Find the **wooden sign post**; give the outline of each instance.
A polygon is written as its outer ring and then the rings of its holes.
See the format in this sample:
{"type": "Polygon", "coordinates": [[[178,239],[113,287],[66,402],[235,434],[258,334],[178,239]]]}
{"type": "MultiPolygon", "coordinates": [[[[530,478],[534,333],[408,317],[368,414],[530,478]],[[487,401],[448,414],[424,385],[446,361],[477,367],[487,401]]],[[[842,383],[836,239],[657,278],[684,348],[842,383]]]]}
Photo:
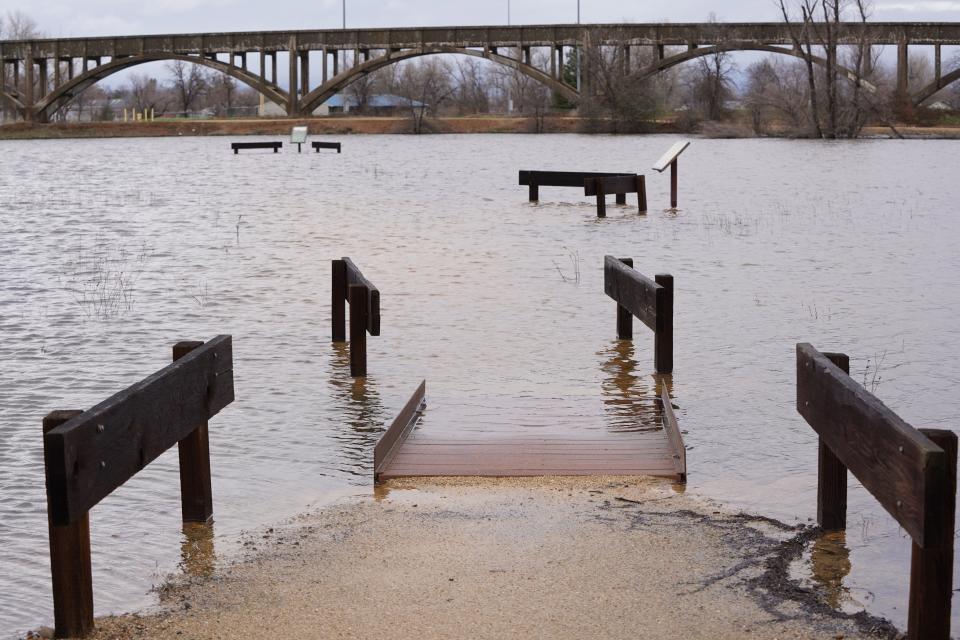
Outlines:
{"type": "Polygon", "coordinates": [[[661,173],[669,166],[671,170],[671,209],[676,209],[678,205],[678,156],[691,144],[688,140],[675,143],[653,166],[654,170],[661,173]]]}

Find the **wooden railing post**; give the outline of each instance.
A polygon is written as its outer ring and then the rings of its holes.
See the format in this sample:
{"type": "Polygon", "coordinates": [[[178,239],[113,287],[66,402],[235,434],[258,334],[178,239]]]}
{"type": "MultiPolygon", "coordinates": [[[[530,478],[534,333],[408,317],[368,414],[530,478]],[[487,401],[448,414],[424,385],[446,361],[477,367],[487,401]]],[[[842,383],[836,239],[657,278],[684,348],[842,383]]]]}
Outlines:
{"type": "Polygon", "coordinates": [[[332,285],[331,302],[332,336],[332,342],[346,342],[346,328],[345,303],[347,292],[347,266],[343,260],[332,260],[332,285]]]}
{"type": "Polygon", "coordinates": [[[922,433],[946,452],[946,470],[925,515],[927,526],[938,529],[937,544],[921,548],[914,540],[912,550],[908,621],[908,639],[913,640],[946,640],[950,639],[951,615],[951,604],[953,588],[954,526],[957,472],[957,434],[947,430],[919,429],[922,433]]]}
{"type": "MultiPolygon", "coordinates": [[[[617,306],[617,331],[618,339],[625,340],[632,340],[633,337],[632,326],[633,315],[628,309],[618,303],[617,306]]],[[[632,258],[621,258],[620,261],[626,265],[632,268],[634,263],[632,258]]]]}
{"type": "Polygon", "coordinates": [[[349,285],[350,327],[350,353],[351,377],[362,377],[367,375],[366,333],[368,328],[369,302],[369,291],[365,285],[349,285]]]}
{"type": "Polygon", "coordinates": [[[596,183],[597,217],[606,217],[606,202],[603,179],[597,177],[596,183]]]}
{"type": "MultiPolygon", "coordinates": [[[[847,469],[823,440],[819,437],[818,472],[817,514],[817,522],[823,531],[838,531],[846,528],[847,495],[847,469]]],[[[847,355],[838,353],[824,353],[823,355],[839,368],[849,375],[849,359],[847,355]]]]}
{"type": "Polygon", "coordinates": [[[643,214],[647,213],[647,197],[645,183],[645,175],[636,175],[637,184],[638,202],[639,213],[643,214]]]}
{"type": "Polygon", "coordinates": [[[655,354],[655,367],[657,372],[663,374],[671,374],[673,367],[673,324],[674,302],[674,285],[673,276],[668,274],[657,274],[654,281],[663,288],[657,292],[656,309],[655,354]]]}
{"type": "Polygon", "coordinates": [[[678,205],[678,164],[677,159],[674,159],[671,164],[671,208],[676,209],[678,205]]]}
{"type": "MultiPolygon", "coordinates": [[[[208,429],[208,422],[197,425],[190,434],[178,442],[178,448],[183,522],[212,523],[213,508],[208,429]]],[[[179,359],[201,346],[205,343],[198,341],[184,341],[173,346],[173,362],[179,359]]]]}
{"type": "MultiPolygon", "coordinates": [[[[49,516],[49,496],[48,499],[48,524],[55,625],[55,638],[84,637],[94,630],[94,618],[89,528],[89,512],[66,526],[55,526],[49,516]]],[[[43,418],[43,430],[44,434],[82,413],[82,411],[55,411],[43,418]]]]}

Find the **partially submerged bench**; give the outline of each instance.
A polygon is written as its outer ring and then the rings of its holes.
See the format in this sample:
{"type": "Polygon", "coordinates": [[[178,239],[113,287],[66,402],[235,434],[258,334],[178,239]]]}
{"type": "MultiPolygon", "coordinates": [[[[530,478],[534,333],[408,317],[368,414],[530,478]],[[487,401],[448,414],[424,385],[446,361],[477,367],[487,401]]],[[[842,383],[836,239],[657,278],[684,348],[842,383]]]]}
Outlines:
{"type": "Polygon", "coordinates": [[[618,339],[632,340],[632,318],[636,317],[655,333],[655,366],[657,373],[671,374],[673,366],[673,302],[674,294],[673,275],[659,273],[653,281],[633,268],[633,260],[629,258],[620,259],[607,255],[604,262],[604,292],[617,303],[617,323],[618,339]]]}
{"type": "Polygon", "coordinates": [[[332,342],[346,342],[345,301],[350,303],[350,355],[351,377],[362,377],[367,375],[366,333],[375,336],[380,336],[380,292],[362,273],[349,257],[345,257],[339,260],[332,260],[332,342]]]}
{"type": "Polygon", "coordinates": [[[231,147],[235,155],[238,154],[241,149],[245,150],[250,149],[273,149],[274,153],[278,153],[279,149],[282,149],[283,143],[279,141],[272,141],[270,142],[244,142],[232,143],[231,147]]]}
{"type": "Polygon", "coordinates": [[[645,178],[642,174],[616,176],[585,178],[584,190],[585,196],[596,196],[597,217],[606,217],[606,194],[616,194],[618,204],[625,204],[626,194],[633,193],[638,194],[638,204],[639,214],[647,213],[647,204],[645,178]]]}
{"type": "Polygon", "coordinates": [[[212,516],[212,498],[207,421],[235,400],[231,336],[223,335],[206,342],[181,342],[173,347],[173,363],[86,411],[55,411],[43,418],[43,444],[56,638],[88,636],[94,629],[89,513],[92,508],[175,444],[179,450],[182,522],[210,523],[212,516]]]}
{"type": "Polygon", "coordinates": [[[335,149],[339,155],[341,152],[341,143],[315,141],[310,143],[317,154],[322,149],[335,149]]]}
{"type": "MultiPolygon", "coordinates": [[[[546,186],[584,188],[585,180],[589,178],[602,178],[629,175],[634,175],[626,172],[611,173],[603,172],[576,172],[554,171],[541,171],[519,170],[519,185],[529,187],[529,202],[535,202],[539,201],[539,186],[546,186]]],[[[626,204],[625,194],[617,194],[617,204],[626,204]]]]}

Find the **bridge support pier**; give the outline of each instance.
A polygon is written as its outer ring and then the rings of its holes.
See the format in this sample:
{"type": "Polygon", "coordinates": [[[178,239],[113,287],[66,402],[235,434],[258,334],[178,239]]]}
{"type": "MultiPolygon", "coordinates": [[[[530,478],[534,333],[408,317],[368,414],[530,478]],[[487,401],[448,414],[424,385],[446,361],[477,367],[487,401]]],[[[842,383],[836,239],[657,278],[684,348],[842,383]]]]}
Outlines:
{"type": "Polygon", "coordinates": [[[909,95],[909,67],[908,42],[905,40],[898,43],[897,48],[897,74],[896,97],[897,103],[900,108],[904,108],[910,104],[909,95]]]}
{"type": "Polygon", "coordinates": [[[298,103],[299,99],[298,82],[298,57],[296,36],[291,36],[289,43],[289,88],[287,112],[288,117],[293,117],[299,115],[299,110],[298,103]]]}
{"type": "Polygon", "coordinates": [[[328,77],[328,58],[329,54],[328,50],[325,46],[322,50],[322,80],[321,84],[326,84],[328,77]]]}
{"type": "Polygon", "coordinates": [[[934,50],[934,75],[935,85],[939,89],[942,75],[941,45],[936,43],[934,50]]]}
{"type": "Polygon", "coordinates": [[[310,65],[309,52],[304,52],[300,54],[300,91],[303,96],[310,92],[310,80],[309,67],[310,65]]]}

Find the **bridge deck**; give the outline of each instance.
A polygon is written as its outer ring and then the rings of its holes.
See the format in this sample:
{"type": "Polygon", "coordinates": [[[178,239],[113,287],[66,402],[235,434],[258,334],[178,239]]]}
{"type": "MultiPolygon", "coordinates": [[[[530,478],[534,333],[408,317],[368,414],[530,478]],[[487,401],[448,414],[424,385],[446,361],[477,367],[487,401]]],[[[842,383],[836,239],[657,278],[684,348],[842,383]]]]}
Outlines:
{"type": "Polygon", "coordinates": [[[490,435],[434,435],[416,430],[403,442],[395,455],[386,465],[380,479],[434,476],[487,476],[491,477],[557,475],[648,475],[679,479],[672,446],[664,430],[650,432],[575,436],[567,434],[535,436],[502,434],[490,435]]]}

